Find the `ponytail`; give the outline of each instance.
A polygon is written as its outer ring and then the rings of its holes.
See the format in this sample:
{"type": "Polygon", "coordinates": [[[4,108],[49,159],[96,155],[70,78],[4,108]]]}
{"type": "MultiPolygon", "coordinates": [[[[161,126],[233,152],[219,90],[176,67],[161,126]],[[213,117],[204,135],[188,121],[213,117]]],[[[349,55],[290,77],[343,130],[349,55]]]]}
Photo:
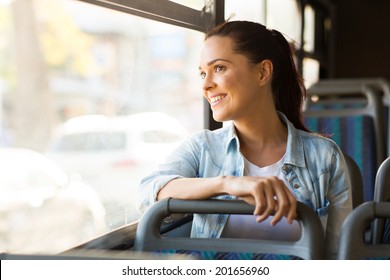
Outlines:
{"type": "Polygon", "coordinates": [[[279,54],[272,60],[274,64],[274,75],[271,86],[272,86],[273,96],[276,109],[284,113],[289,120],[293,123],[296,128],[309,132],[309,129],[303,124],[302,107],[303,102],[306,97],[306,91],[302,77],[296,67],[291,46],[280,32],[276,30],[272,30],[272,35],[279,49],[279,54]]]}

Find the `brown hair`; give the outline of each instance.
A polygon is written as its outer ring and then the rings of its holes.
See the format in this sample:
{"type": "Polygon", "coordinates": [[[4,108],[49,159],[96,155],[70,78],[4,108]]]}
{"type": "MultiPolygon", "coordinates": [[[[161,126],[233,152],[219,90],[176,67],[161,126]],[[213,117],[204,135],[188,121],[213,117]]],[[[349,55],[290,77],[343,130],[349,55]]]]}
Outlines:
{"type": "Polygon", "coordinates": [[[303,101],[306,97],[306,91],[301,74],[297,71],[293,56],[293,52],[290,45],[282,34],[276,30],[268,30],[265,26],[258,23],[245,21],[234,21],[230,22],[226,22],[214,28],[206,34],[205,40],[213,36],[229,37],[235,42],[235,51],[246,56],[254,65],[268,58],[273,64],[274,71],[271,84],[276,110],[281,111],[293,123],[296,128],[306,131],[310,130],[304,125],[301,111],[303,101]]]}

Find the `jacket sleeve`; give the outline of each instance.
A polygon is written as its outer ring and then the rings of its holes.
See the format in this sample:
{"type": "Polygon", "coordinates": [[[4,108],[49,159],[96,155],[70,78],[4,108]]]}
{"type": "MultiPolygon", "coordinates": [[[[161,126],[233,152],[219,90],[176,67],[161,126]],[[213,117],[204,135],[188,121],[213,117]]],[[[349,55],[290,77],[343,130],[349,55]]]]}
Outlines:
{"type": "Polygon", "coordinates": [[[140,213],[144,213],[148,207],[152,206],[157,200],[157,194],[164,186],[172,180],[179,178],[186,178],[197,177],[198,173],[200,147],[198,137],[195,135],[188,139],[176,148],[166,160],[165,163],[159,165],[157,169],[141,180],[139,187],[139,195],[137,201],[137,208],[140,213]]]}
{"type": "Polygon", "coordinates": [[[329,186],[327,195],[330,203],[329,208],[326,231],[326,245],[328,258],[333,259],[337,257],[339,242],[339,236],[342,225],[345,219],[352,210],[352,194],[351,183],[345,159],[339,147],[336,147],[333,154],[331,162],[332,166],[329,181],[329,186]]]}

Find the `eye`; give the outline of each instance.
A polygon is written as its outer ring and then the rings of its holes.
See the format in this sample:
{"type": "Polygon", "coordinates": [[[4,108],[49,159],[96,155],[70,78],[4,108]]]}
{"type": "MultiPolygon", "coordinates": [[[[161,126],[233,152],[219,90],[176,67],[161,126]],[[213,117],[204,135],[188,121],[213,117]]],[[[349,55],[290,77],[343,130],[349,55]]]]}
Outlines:
{"type": "Polygon", "coordinates": [[[199,75],[201,79],[205,79],[206,75],[206,73],[204,72],[200,72],[199,75]]]}
{"type": "Polygon", "coordinates": [[[219,65],[215,65],[214,70],[216,72],[220,72],[225,70],[227,68],[225,66],[219,65]]]}

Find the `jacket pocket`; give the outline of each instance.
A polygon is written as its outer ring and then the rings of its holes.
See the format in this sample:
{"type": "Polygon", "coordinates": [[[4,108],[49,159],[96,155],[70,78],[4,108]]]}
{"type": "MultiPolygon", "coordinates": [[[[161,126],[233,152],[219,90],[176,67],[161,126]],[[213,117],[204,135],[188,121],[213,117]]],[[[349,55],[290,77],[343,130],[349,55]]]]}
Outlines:
{"type": "Polygon", "coordinates": [[[325,200],[325,206],[320,208],[318,208],[317,207],[316,212],[319,217],[322,217],[328,215],[329,208],[330,202],[327,200],[325,200]]]}

